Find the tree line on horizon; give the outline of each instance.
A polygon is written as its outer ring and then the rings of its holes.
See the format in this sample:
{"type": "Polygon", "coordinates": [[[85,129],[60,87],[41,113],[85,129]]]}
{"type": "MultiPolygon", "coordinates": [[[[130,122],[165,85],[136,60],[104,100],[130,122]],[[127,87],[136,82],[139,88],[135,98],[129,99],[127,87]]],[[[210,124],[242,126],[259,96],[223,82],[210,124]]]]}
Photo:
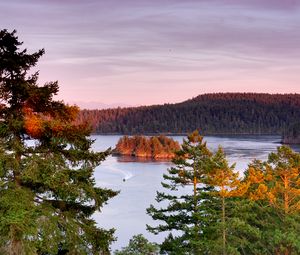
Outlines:
{"type": "Polygon", "coordinates": [[[270,94],[248,93],[216,93],[214,94],[205,94],[183,102],[182,103],[123,108],[96,110],[81,110],[79,118],[80,121],[86,121],[90,122],[93,128],[93,132],[99,134],[123,134],[127,135],[146,134],[186,134],[198,129],[203,135],[226,134],[264,134],[281,135],[286,132],[291,125],[299,122],[300,116],[300,94],[270,94]]]}

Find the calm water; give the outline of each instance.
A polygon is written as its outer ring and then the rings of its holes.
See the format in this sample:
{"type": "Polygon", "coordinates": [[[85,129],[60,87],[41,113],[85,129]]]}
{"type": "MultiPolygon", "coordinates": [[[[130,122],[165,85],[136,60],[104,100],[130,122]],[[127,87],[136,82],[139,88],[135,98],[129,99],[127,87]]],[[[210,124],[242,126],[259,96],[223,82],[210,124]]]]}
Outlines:
{"type": "MultiPolygon", "coordinates": [[[[160,235],[156,236],[146,231],[146,224],[153,224],[152,219],[146,214],[145,210],[151,203],[155,203],[155,199],[156,191],[161,189],[162,176],[171,164],[167,162],[140,162],[125,158],[119,158],[110,156],[96,169],[95,174],[97,185],[121,191],[119,195],[109,201],[103,208],[101,213],[96,213],[94,216],[99,226],[106,228],[116,228],[115,236],[119,239],[111,245],[113,250],[118,249],[127,245],[128,241],[133,235],[141,233],[152,241],[161,242],[165,235],[160,235]]],[[[274,136],[245,136],[233,137],[223,136],[221,137],[209,136],[205,138],[209,149],[216,150],[220,144],[224,149],[228,158],[231,163],[236,163],[236,169],[242,173],[246,168],[249,162],[255,159],[265,160],[269,152],[275,151],[276,147],[280,146],[280,137],[274,136]]],[[[120,136],[95,136],[91,137],[96,140],[92,148],[97,151],[102,151],[109,147],[114,147],[120,136]]],[[[184,137],[180,136],[173,136],[174,139],[181,142],[184,137]]],[[[294,147],[295,151],[300,151],[300,147],[294,147]]]]}

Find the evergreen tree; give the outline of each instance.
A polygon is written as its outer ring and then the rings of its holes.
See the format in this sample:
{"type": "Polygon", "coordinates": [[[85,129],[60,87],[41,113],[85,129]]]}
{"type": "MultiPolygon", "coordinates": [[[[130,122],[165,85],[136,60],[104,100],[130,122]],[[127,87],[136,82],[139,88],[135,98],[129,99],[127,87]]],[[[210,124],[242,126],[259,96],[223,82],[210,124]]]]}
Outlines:
{"type": "Polygon", "coordinates": [[[38,73],[28,74],[30,68],[35,66],[39,58],[44,54],[44,49],[29,55],[26,50],[20,50],[21,43],[16,35],[15,31],[0,30],[0,37],[0,204],[0,253],[12,255],[33,254],[101,254],[108,253],[109,245],[113,240],[113,230],[105,230],[98,228],[91,217],[93,213],[101,208],[108,199],[117,194],[112,190],[96,187],[93,172],[96,166],[100,164],[111,151],[100,153],[91,151],[92,142],[88,137],[90,130],[87,124],[78,124],[75,120],[79,110],[75,107],[66,105],[62,102],[53,100],[53,96],[58,92],[58,82],[50,82],[41,87],[37,85],[38,73]]]}
{"type": "Polygon", "coordinates": [[[221,213],[222,211],[221,217],[222,247],[222,254],[225,255],[227,254],[227,243],[226,245],[227,240],[226,235],[227,235],[226,212],[226,198],[232,197],[237,195],[237,191],[239,183],[238,177],[238,173],[233,173],[234,165],[229,166],[221,147],[214,156],[215,168],[208,173],[208,182],[217,189],[211,194],[220,198],[221,202],[221,213]]]}
{"type": "Polygon", "coordinates": [[[161,183],[169,192],[157,192],[156,202],[162,203],[162,207],[157,208],[152,205],[147,210],[154,220],[159,220],[160,224],[156,226],[147,226],[149,231],[155,234],[162,232],[169,232],[169,234],[161,246],[161,252],[165,254],[258,254],[263,250],[260,244],[254,245],[259,241],[261,233],[258,227],[251,223],[252,218],[257,215],[251,211],[254,207],[253,203],[241,197],[247,192],[248,186],[248,182],[243,182],[238,178],[238,174],[234,172],[234,165],[230,166],[227,161],[224,153],[221,147],[215,154],[209,150],[198,132],[194,132],[183,142],[181,150],[177,151],[175,159],[173,160],[174,166],[168,170],[168,174],[164,175],[165,182],[161,183]]]}
{"type": "Polygon", "coordinates": [[[213,156],[212,161],[213,166],[212,170],[208,173],[208,184],[212,186],[213,190],[209,193],[215,203],[217,203],[213,208],[209,217],[214,217],[215,221],[206,227],[211,230],[205,234],[207,249],[207,254],[232,254],[257,254],[248,251],[251,245],[250,240],[257,240],[260,238],[259,231],[255,226],[251,226],[246,220],[254,216],[249,214],[249,209],[251,213],[251,208],[249,205],[249,201],[242,199],[243,195],[247,192],[248,186],[245,182],[241,182],[238,172],[234,170],[235,166],[234,164],[230,166],[223,150],[221,146],[213,156]],[[243,252],[247,249],[247,253],[243,252]]]}
{"type": "Polygon", "coordinates": [[[178,150],[180,147],[179,143],[171,138],[165,136],[153,137],[148,138],[144,136],[135,136],[131,137],[125,136],[120,138],[115,148],[114,153],[118,155],[128,155],[138,157],[147,157],[156,159],[160,158],[164,158],[166,159],[174,157],[174,151],[178,150]]]}
{"type": "Polygon", "coordinates": [[[164,149],[163,146],[158,138],[154,136],[155,137],[151,137],[151,141],[152,151],[154,158],[159,154],[163,152],[164,149]]]}
{"type": "Polygon", "coordinates": [[[130,239],[128,246],[121,249],[120,252],[118,249],[115,253],[115,255],[154,255],[159,254],[159,247],[157,244],[149,242],[143,235],[139,234],[132,237],[132,239],[130,239]]]}
{"type": "Polygon", "coordinates": [[[250,166],[246,173],[246,180],[249,186],[248,197],[259,205],[259,210],[260,217],[265,216],[265,219],[258,222],[263,234],[263,240],[265,247],[267,247],[270,254],[279,254],[292,255],[300,253],[299,231],[300,227],[300,154],[292,151],[289,147],[282,146],[278,148],[276,153],[271,153],[267,162],[256,162],[250,166]]]}
{"type": "Polygon", "coordinates": [[[161,247],[162,252],[166,252],[169,254],[203,254],[203,229],[210,219],[206,215],[206,208],[209,208],[209,204],[211,200],[208,199],[208,192],[209,188],[206,184],[207,172],[210,170],[212,153],[208,149],[203,139],[196,131],[188,136],[188,139],[183,141],[182,149],[176,152],[176,158],[173,160],[174,166],[168,170],[168,174],[164,175],[165,182],[161,184],[169,191],[168,193],[162,192],[157,192],[156,202],[164,202],[165,208],[155,208],[152,204],[147,210],[148,214],[155,220],[163,222],[156,227],[147,226],[148,230],[155,234],[166,231],[170,233],[161,247]],[[174,237],[172,234],[173,231],[177,231],[174,237]]]}
{"type": "MultiPolygon", "coordinates": [[[[162,133],[185,134],[199,128],[203,134],[273,134],[282,135],[290,125],[299,122],[300,110],[300,94],[273,94],[251,93],[213,93],[201,95],[189,100],[174,104],[170,104],[123,108],[95,110],[83,110],[81,113],[81,119],[87,119],[93,124],[95,132],[102,134],[128,134],[132,135],[139,134],[162,134],[162,133]]],[[[298,125],[297,125],[286,133],[286,143],[295,142],[294,135],[298,125]]]]}

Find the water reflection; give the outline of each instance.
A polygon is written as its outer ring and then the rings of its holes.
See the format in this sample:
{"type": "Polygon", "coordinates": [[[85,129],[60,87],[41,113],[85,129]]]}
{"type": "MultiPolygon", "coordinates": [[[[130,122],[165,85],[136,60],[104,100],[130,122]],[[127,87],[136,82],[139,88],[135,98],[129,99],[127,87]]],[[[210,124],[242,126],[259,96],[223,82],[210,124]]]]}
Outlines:
{"type": "Polygon", "coordinates": [[[135,162],[142,163],[161,162],[161,163],[166,162],[171,162],[171,159],[154,159],[150,157],[143,157],[125,156],[112,156],[115,157],[117,160],[117,162],[124,163],[131,163],[135,162]]]}

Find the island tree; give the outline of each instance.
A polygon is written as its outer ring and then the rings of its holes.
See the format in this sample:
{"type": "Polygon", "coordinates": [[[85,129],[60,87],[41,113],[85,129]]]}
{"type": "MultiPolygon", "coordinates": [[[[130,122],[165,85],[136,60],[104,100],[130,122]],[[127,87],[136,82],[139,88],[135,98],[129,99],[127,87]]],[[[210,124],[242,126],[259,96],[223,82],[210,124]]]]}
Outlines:
{"type": "Polygon", "coordinates": [[[103,161],[110,151],[98,153],[91,150],[92,140],[89,139],[90,129],[86,123],[76,123],[76,117],[79,111],[77,107],[67,105],[60,101],[55,101],[52,97],[58,93],[58,82],[50,82],[42,86],[38,85],[38,72],[32,73],[31,68],[35,66],[39,58],[44,54],[44,50],[40,50],[32,54],[20,49],[21,43],[16,35],[15,31],[0,30],[0,37],[0,248],[1,254],[19,255],[26,254],[101,254],[108,252],[109,245],[113,240],[113,230],[105,230],[97,227],[91,216],[95,211],[99,210],[108,199],[117,194],[112,190],[96,187],[93,175],[94,169],[103,161]]]}
{"type": "Polygon", "coordinates": [[[174,151],[178,150],[180,147],[179,143],[171,138],[161,135],[159,136],[148,137],[142,136],[135,136],[131,137],[125,136],[119,139],[119,140],[114,151],[115,155],[120,155],[140,157],[158,159],[170,159],[174,157],[174,151]]]}

